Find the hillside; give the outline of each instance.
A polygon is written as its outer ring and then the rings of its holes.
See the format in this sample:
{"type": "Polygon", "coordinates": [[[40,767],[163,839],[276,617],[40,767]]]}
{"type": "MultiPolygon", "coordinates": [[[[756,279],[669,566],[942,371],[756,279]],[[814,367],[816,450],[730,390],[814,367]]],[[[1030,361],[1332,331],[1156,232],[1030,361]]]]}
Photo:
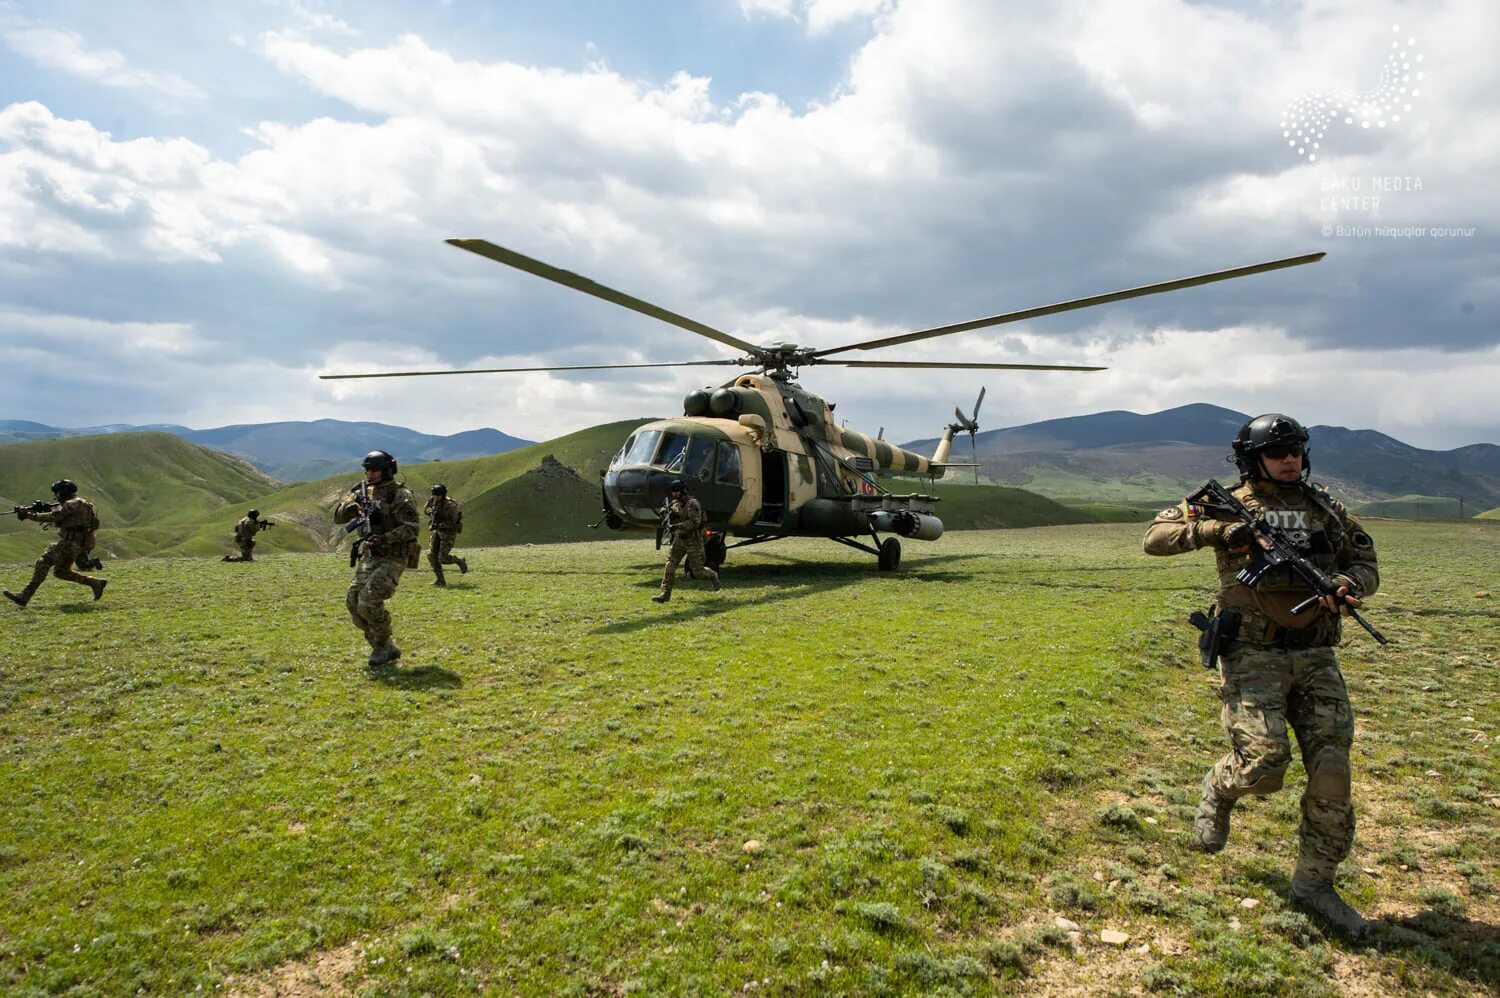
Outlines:
{"type": "MultiPolygon", "coordinates": [[[[981,432],[975,440],[981,475],[994,482],[1019,487],[1068,502],[1105,501],[1156,505],[1179,498],[1209,478],[1234,478],[1238,472],[1226,460],[1230,441],[1249,416],[1216,406],[1194,404],[1147,415],[1114,411],[981,432]]],[[[1441,452],[1417,448],[1377,431],[1318,425],[1310,427],[1313,479],[1327,486],[1354,507],[1412,496],[1465,500],[1467,509],[1482,509],[1500,501],[1500,447],[1484,442],[1441,452]]],[[[931,452],[937,440],[925,439],[901,445],[919,452],[931,452]]],[[[1441,503],[1412,506],[1426,516],[1441,503]]],[[[955,453],[968,460],[966,441],[959,441],[955,453]]]]}
{"type": "MultiPolygon", "coordinates": [[[[239,459],[192,445],[168,433],[128,433],[105,437],[80,437],[0,445],[0,505],[5,509],[37,499],[51,499],[50,484],[62,476],[78,482],[81,495],[93,502],[106,529],[100,533],[101,555],[119,557],[170,550],[210,520],[226,535],[248,505],[271,492],[278,484],[239,459]]],[[[44,537],[36,526],[8,515],[0,518],[0,561],[34,560],[44,537]]],[[[293,543],[288,549],[314,549],[293,543]]]]}
{"type": "Polygon", "coordinates": [[[242,457],[262,471],[280,481],[309,481],[335,474],[373,449],[386,449],[404,461],[457,460],[506,452],[532,443],[491,428],[471,430],[448,435],[428,434],[389,424],[325,419],[234,425],[198,430],[172,424],[137,426],[118,424],[80,428],[60,428],[23,420],[0,420],[0,443],[150,431],[166,432],[189,442],[242,457]]]}

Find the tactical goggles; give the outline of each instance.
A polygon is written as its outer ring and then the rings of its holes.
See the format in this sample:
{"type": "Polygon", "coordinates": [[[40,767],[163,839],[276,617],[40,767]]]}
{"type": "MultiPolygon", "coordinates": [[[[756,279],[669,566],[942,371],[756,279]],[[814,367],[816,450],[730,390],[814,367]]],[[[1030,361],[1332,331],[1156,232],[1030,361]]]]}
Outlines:
{"type": "Polygon", "coordinates": [[[1266,457],[1275,460],[1282,460],[1293,457],[1300,458],[1304,456],[1305,450],[1302,445],[1293,445],[1289,446],[1272,446],[1264,448],[1261,453],[1266,457]]]}

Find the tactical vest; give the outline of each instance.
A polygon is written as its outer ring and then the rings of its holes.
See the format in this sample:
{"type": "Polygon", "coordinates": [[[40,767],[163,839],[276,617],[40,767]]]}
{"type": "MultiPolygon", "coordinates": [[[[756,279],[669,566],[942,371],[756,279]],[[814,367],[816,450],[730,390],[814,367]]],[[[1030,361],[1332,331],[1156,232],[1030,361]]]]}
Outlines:
{"type": "MultiPolygon", "coordinates": [[[[1330,496],[1313,486],[1284,487],[1265,482],[1247,481],[1230,490],[1255,517],[1280,528],[1306,558],[1327,574],[1338,572],[1337,554],[1347,526],[1330,496]]],[[[1289,609],[1313,593],[1307,582],[1286,566],[1267,571],[1254,590],[1236,581],[1236,575],[1253,561],[1253,551],[1237,552],[1215,549],[1220,586],[1218,605],[1246,611],[1255,623],[1246,634],[1258,627],[1277,627],[1295,630],[1316,628],[1320,635],[1314,644],[1336,644],[1340,630],[1337,619],[1317,609],[1293,617],[1289,609]]]]}

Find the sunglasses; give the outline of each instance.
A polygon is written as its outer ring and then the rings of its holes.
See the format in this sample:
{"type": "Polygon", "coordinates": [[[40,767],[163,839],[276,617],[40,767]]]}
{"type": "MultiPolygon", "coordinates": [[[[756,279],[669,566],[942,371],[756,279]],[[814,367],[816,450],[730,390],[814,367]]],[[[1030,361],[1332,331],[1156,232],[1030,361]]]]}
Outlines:
{"type": "Polygon", "coordinates": [[[1265,448],[1262,452],[1266,457],[1275,460],[1282,460],[1293,457],[1299,458],[1303,457],[1305,452],[1303,446],[1298,445],[1294,446],[1278,446],[1265,448]]]}

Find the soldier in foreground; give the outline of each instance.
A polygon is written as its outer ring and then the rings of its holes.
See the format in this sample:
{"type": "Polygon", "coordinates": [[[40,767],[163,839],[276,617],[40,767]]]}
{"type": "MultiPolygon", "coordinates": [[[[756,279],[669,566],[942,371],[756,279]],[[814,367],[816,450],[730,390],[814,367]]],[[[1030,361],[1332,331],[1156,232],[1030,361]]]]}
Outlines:
{"type": "Polygon", "coordinates": [[[255,543],[255,536],[258,532],[275,526],[274,522],[260,520],[258,509],[250,509],[245,516],[236,525],[234,532],[234,540],[240,551],[239,555],[226,555],[222,560],[226,562],[252,562],[255,543]]]}
{"type": "Polygon", "coordinates": [[[362,461],[366,477],[334,510],[334,522],[347,525],[346,530],[357,535],[351,550],[351,564],[357,566],[355,576],[346,594],[346,606],[355,625],[362,631],[372,650],[368,662],[372,668],[396,662],[402,653],[392,640],[392,619],[384,604],[395,592],[404,569],[417,566],[421,548],[418,542],[419,515],[410,491],[396,479],[397,462],[389,453],[379,450],[370,452],[362,461]]]}
{"type": "Polygon", "coordinates": [[[668,505],[664,511],[665,528],[670,534],[670,547],[659,594],[651,598],[654,602],[665,603],[670,599],[678,565],[686,558],[688,573],[695,577],[707,577],[715,593],[721,589],[717,573],[706,566],[703,533],[705,516],[700,503],[688,494],[684,482],[678,479],[670,485],[668,505]]]}
{"type": "Polygon", "coordinates": [[[57,578],[91,587],[95,601],[101,598],[108,581],[80,574],[73,570],[74,561],[87,557],[86,551],[92,546],[91,539],[99,524],[94,506],[77,495],[78,487],[72,480],[62,479],[52,484],[53,503],[36,503],[28,507],[16,507],[14,511],[19,519],[36,521],[44,525],[57,525],[59,538],[48,546],[35,564],[31,581],[19,592],[4,590],[4,596],[21,607],[25,608],[50,570],[57,578]]]}
{"type": "Polygon", "coordinates": [[[1148,555],[1175,555],[1209,546],[1215,550],[1220,588],[1207,623],[1198,622],[1214,640],[1204,651],[1206,664],[1220,661],[1222,720],[1233,748],[1205,774],[1194,830],[1203,849],[1214,854],[1226,845],[1234,802],[1248,794],[1267,795],[1280,789],[1292,756],[1287,725],[1295,732],[1308,780],[1301,804],[1300,849],[1291,885],[1291,899],[1354,939],[1368,935],[1371,925],[1334,891],[1335,868],[1350,853],[1355,829],[1349,756],[1355,721],[1333,648],[1340,642],[1341,620],[1379,587],[1374,542],[1352,515],[1323,489],[1308,483],[1307,432],[1298,422],[1278,413],[1252,418],[1233,441],[1233,457],[1242,479],[1229,493],[1258,522],[1280,529],[1325,576],[1331,592],[1322,595],[1287,565],[1270,569],[1252,587],[1236,579],[1269,544],[1251,523],[1224,517],[1221,508],[1206,509],[1193,498],[1159,513],[1143,543],[1148,555]],[[1310,602],[1313,611],[1295,615],[1291,608],[1310,602]]]}
{"type": "Polygon", "coordinates": [[[428,518],[428,527],[431,537],[428,560],[436,576],[433,586],[446,586],[443,565],[457,564],[461,574],[466,574],[468,567],[465,559],[451,554],[457,536],[462,530],[462,515],[459,503],[448,498],[447,487],[439,482],[431,487],[431,496],[423,509],[428,518]]]}

